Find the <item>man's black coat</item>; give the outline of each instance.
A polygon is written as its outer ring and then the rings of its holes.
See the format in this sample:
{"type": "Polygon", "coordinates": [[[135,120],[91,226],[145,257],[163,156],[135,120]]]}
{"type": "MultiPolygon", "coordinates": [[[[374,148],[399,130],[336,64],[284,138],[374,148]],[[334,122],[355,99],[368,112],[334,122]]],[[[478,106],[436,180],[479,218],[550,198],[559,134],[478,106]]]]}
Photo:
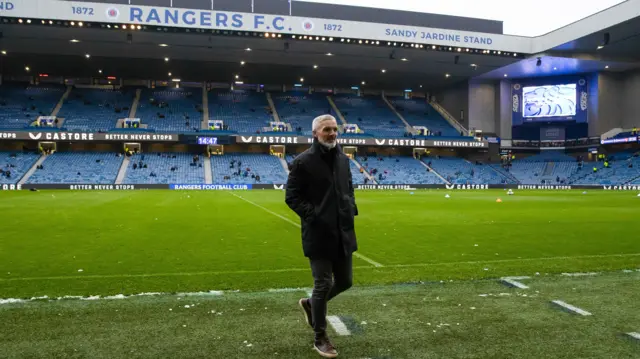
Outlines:
{"type": "Polygon", "coordinates": [[[330,150],[320,144],[316,140],[310,148],[295,158],[291,165],[287,185],[285,202],[301,219],[302,240],[304,255],[310,258],[324,258],[333,259],[347,256],[358,249],[354,228],[354,217],[357,213],[349,159],[342,151],[339,145],[330,150]]]}

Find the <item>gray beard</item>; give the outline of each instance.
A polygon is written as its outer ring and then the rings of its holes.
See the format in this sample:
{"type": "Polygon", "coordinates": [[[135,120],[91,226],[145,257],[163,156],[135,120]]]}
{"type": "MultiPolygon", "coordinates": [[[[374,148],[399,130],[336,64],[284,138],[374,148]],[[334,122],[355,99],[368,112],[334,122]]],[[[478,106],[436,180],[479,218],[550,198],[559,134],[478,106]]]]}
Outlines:
{"type": "Polygon", "coordinates": [[[318,142],[323,146],[328,149],[332,149],[336,147],[337,141],[335,141],[332,143],[328,143],[321,140],[319,139],[321,138],[317,138],[318,142]]]}

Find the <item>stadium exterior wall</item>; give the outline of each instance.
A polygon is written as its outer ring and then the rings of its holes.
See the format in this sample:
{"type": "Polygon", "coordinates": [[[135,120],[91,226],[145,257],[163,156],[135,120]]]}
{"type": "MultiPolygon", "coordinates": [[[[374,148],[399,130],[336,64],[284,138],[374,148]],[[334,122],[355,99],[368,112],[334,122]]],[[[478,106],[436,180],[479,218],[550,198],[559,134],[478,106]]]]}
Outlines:
{"type": "Polygon", "coordinates": [[[469,111],[469,128],[474,129],[481,130],[486,133],[496,133],[496,84],[491,80],[490,82],[469,82],[468,90],[469,94],[469,103],[468,107],[469,111]]]}
{"type": "Polygon", "coordinates": [[[502,79],[496,89],[496,125],[497,135],[502,138],[508,139],[512,139],[512,110],[511,87],[511,81],[502,79]]]}
{"type": "Polygon", "coordinates": [[[589,84],[590,92],[590,104],[589,121],[590,125],[589,132],[589,136],[597,136],[614,128],[630,129],[634,127],[640,127],[640,120],[638,116],[640,109],[640,71],[631,71],[622,73],[601,72],[592,76],[593,83],[589,84]]]}
{"type": "MultiPolygon", "coordinates": [[[[63,190],[94,191],[147,190],[151,189],[170,190],[234,191],[263,190],[282,190],[286,189],[286,184],[241,184],[237,185],[223,184],[125,184],[121,185],[111,184],[33,184],[15,185],[1,184],[0,191],[33,190],[63,190]]],[[[460,185],[432,184],[382,184],[370,185],[358,184],[353,187],[357,190],[403,190],[426,189],[463,190],[515,189],[520,190],[583,190],[587,189],[594,190],[635,191],[640,191],[640,185],[622,185],[618,186],[606,185],[505,185],[494,184],[460,185]]]]}
{"type": "Polygon", "coordinates": [[[437,102],[442,106],[464,126],[469,129],[469,89],[468,82],[464,81],[441,91],[435,94],[437,102]],[[464,113],[464,117],[460,116],[462,111],[464,113]]]}
{"type": "Polygon", "coordinates": [[[599,135],[614,128],[622,126],[622,118],[624,115],[623,101],[625,89],[624,80],[619,74],[604,72],[598,74],[598,115],[596,120],[591,123],[591,127],[596,127],[592,130],[594,135],[599,135]]]}
{"type": "Polygon", "coordinates": [[[623,100],[623,114],[621,126],[624,129],[636,127],[640,128],[640,71],[631,72],[625,73],[625,81],[624,92],[622,96],[623,100]]]}

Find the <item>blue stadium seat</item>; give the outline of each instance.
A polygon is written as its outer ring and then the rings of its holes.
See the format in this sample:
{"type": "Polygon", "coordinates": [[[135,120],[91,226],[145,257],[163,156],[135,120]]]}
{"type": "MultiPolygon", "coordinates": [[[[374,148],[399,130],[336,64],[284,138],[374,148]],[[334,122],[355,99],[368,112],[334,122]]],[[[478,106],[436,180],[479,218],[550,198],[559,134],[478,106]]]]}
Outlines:
{"type": "Polygon", "coordinates": [[[239,90],[227,91],[215,90],[208,93],[209,109],[209,118],[212,120],[222,120],[228,127],[230,131],[234,131],[245,134],[254,134],[258,131],[262,131],[262,127],[269,127],[269,122],[273,120],[265,94],[252,91],[239,90]]]}
{"type": "Polygon", "coordinates": [[[291,124],[294,130],[299,127],[302,128],[301,133],[311,137],[312,127],[312,122],[315,117],[325,114],[331,114],[335,116],[335,114],[326,98],[327,94],[311,94],[299,92],[289,92],[285,93],[272,93],[272,98],[281,121],[291,124]]]}
{"type": "Polygon", "coordinates": [[[562,152],[558,151],[545,151],[537,155],[527,157],[513,161],[511,167],[508,172],[515,177],[523,184],[548,184],[555,185],[571,183],[574,178],[584,172],[591,165],[585,161],[584,168],[580,170],[578,164],[577,159],[562,152]]]}
{"type": "Polygon", "coordinates": [[[454,184],[513,184],[516,182],[509,177],[495,171],[491,166],[479,164],[475,164],[461,158],[451,157],[444,157],[438,158],[426,157],[422,159],[426,163],[430,162],[433,169],[450,182],[454,184]]]}
{"type": "Polygon", "coordinates": [[[135,91],[102,89],[88,89],[74,88],[64,103],[57,116],[65,120],[63,126],[70,131],[77,131],[94,132],[99,131],[106,132],[115,128],[118,119],[129,117],[129,111],[135,96],[135,91]]]}
{"type": "Polygon", "coordinates": [[[440,136],[460,137],[460,133],[443,118],[442,115],[423,99],[405,99],[400,97],[387,98],[395,107],[397,111],[401,114],[408,123],[413,126],[425,126],[431,133],[440,132],[440,136]]]}
{"type": "Polygon", "coordinates": [[[381,162],[377,157],[358,157],[358,162],[370,173],[375,169],[379,170],[376,174],[372,175],[379,184],[441,184],[444,182],[433,173],[428,171],[427,168],[416,159],[412,157],[388,156],[390,157],[383,157],[381,162]],[[381,181],[378,174],[382,174],[382,179],[381,181]]]}
{"type": "MultiPolygon", "coordinates": [[[[193,154],[181,153],[169,153],[150,152],[135,155],[131,157],[123,183],[126,184],[205,184],[204,165],[200,166],[192,166],[193,160],[193,154]],[[141,161],[143,168],[138,167],[141,161]],[[137,168],[133,169],[135,163],[137,168]],[[147,164],[147,169],[143,166],[147,164]],[[172,172],[171,168],[176,168],[172,172]],[[151,176],[152,172],[156,176],[151,176]]],[[[202,155],[198,155],[199,160],[197,164],[202,164],[205,159],[202,155]]]]}
{"type": "Polygon", "coordinates": [[[350,161],[350,166],[352,177],[352,182],[354,185],[357,184],[364,184],[365,178],[366,178],[364,174],[360,173],[360,168],[352,161],[350,161]]]}
{"type": "Polygon", "coordinates": [[[340,94],[333,97],[334,102],[349,124],[357,124],[361,130],[368,134],[380,137],[401,137],[407,132],[404,124],[381,98],[371,96],[363,97],[347,94],[340,94]]]}
{"type": "MultiPolygon", "coordinates": [[[[593,163],[590,165],[585,164],[585,168],[583,170],[586,174],[572,181],[572,184],[581,185],[619,185],[632,183],[640,177],[640,157],[627,157],[626,159],[614,160],[609,161],[609,168],[604,167],[603,162],[593,163]],[[594,173],[592,167],[598,167],[598,171],[594,173]],[[632,166],[630,169],[629,165],[630,163],[632,166]]],[[[623,159],[623,156],[618,157],[623,159]]]]}
{"type": "Polygon", "coordinates": [[[174,133],[184,133],[195,132],[201,128],[203,115],[202,114],[202,89],[189,87],[187,88],[169,88],[143,89],[138,108],[135,117],[141,119],[142,125],[148,125],[148,128],[157,132],[174,133]]]}
{"type": "Polygon", "coordinates": [[[40,116],[49,116],[56,106],[65,91],[65,87],[60,85],[44,85],[38,86],[22,84],[5,84],[0,87],[0,129],[9,130],[23,129],[27,127],[40,116]]]}
{"type": "Polygon", "coordinates": [[[233,153],[222,156],[211,156],[214,184],[252,184],[259,183],[268,184],[272,183],[279,184],[284,184],[287,180],[287,174],[282,165],[280,159],[275,156],[264,154],[233,153]],[[241,175],[235,175],[234,172],[238,170],[238,160],[241,164],[241,175]],[[253,174],[261,176],[259,182],[250,176],[253,174]],[[231,160],[236,160],[233,168],[231,168],[231,160]],[[224,176],[229,176],[230,178],[225,181],[224,176]],[[245,171],[248,167],[250,171],[245,171]],[[243,175],[247,172],[247,177],[243,175]]]}
{"type": "Polygon", "coordinates": [[[16,184],[35,163],[40,156],[39,154],[32,153],[0,152],[0,170],[10,172],[10,178],[3,174],[0,174],[0,184],[16,184]]]}
{"type": "MultiPolygon", "coordinates": [[[[626,132],[621,132],[612,137],[606,138],[608,139],[612,139],[627,138],[633,136],[640,135],[640,133],[635,133],[637,134],[631,133],[634,131],[624,131],[626,132]]],[[[640,126],[639,127],[640,129],[640,126]]]]}
{"type": "Polygon", "coordinates": [[[112,184],[114,183],[123,160],[123,157],[117,157],[115,153],[99,152],[57,152],[47,157],[42,164],[44,169],[36,170],[34,174],[28,179],[26,183],[35,184],[112,184]]]}

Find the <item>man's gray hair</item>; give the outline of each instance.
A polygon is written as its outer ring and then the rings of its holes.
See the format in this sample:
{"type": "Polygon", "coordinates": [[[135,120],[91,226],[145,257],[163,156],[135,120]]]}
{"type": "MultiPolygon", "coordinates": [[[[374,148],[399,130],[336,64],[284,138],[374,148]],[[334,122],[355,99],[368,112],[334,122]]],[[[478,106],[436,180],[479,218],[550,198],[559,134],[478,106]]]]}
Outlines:
{"type": "Polygon", "coordinates": [[[331,115],[327,114],[316,117],[313,121],[312,124],[312,130],[314,131],[318,130],[321,126],[322,123],[326,121],[332,121],[330,120],[336,121],[335,117],[331,115]]]}

